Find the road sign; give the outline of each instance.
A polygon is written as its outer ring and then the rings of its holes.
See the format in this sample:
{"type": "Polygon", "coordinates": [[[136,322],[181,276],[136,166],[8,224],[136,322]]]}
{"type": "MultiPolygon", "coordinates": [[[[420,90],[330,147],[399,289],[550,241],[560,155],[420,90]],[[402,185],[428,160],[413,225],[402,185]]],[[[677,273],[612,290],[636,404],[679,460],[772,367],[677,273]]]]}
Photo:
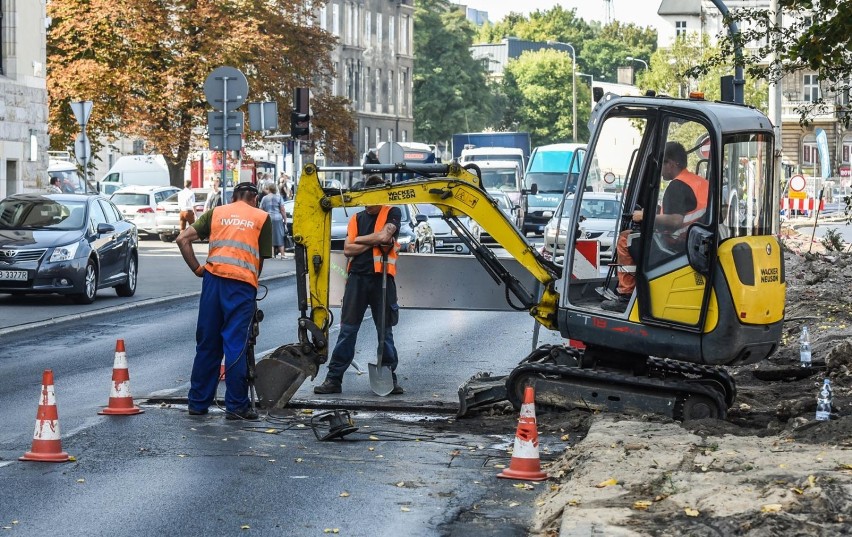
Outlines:
{"type": "Polygon", "coordinates": [[[606,172],[603,177],[603,179],[607,184],[611,184],[615,182],[615,174],[611,172],[606,172]]]}
{"type": "Polygon", "coordinates": [[[807,183],[806,179],[802,175],[798,175],[798,174],[791,177],[789,182],[789,186],[791,191],[800,192],[805,190],[807,183]]]}
{"type": "Polygon", "coordinates": [[[711,142],[709,138],[699,147],[699,154],[702,159],[709,159],[710,156],[711,142]]]}
{"type": "Polygon", "coordinates": [[[803,191],[800,191],[790,190],[788,198],[793,199],[805,199],[809,196],[807,196],[807,192],[803,191]]]}
{"type": "Polygon", "coordinates": [[[93,105],[93,101],[79,101],[77,102],[71,102],[70,106],[78,123],[81,127],[85,127],[89,120],[93,105]]]}
{"type": "Polygon", "coordinates": [[[82,166],[86,166],[91,156],[91,144],[85,132],[81,132],[76,139],[75,144],[75,156],[78,163],[82,166]]]}
{"type": "Polygon", "coordinates": [[[227,121],[223,112],[208,112],[208,130],[209,146],[211,150],[240,150],[242,147],[242,135],[244,128],[244,116],[243,112],[235,112],[227,112],[227,121]],[[226,132],[227,136],[223,137],[226,132]]]}
{"type": "Polygon", "coordinates": [[[378,149],[378,158],[381,164],[395,164],[404,162],[404,150],[401,145],[395,142],[384,142],[378,149]]]}
{"type": "Polygon", "coordinates": [[[203,88],[208,103],[216,110],[222,111],[227,104],[227,109],[233,109],[243,104],[248,96],[248,83],[244,73],[233,67],[224,66],[214,69],[206,79],[203,88]]]}
{"type": "Polygon", "coordinates": [[[278,128],[278,122],[277,103],[272,100],[267,102],[261,102],[249,103],[248,106],[250,129],[254,131],[274,130],[278,128]]]}

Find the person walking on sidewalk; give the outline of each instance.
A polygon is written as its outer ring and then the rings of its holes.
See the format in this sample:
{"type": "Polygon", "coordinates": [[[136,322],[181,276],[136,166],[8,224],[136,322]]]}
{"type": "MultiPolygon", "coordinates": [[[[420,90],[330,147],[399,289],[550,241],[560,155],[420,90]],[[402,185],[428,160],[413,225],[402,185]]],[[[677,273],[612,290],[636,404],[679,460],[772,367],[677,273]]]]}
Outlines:
{"type": "MultiPolygon", "coordinates": [[[[386,315],[386,321],[382,364],[390,367],[393,372],[393,390],[389,393],[397,395],[405,392],[398,382],[396,372],[398,357],[393,339],[392,328],[398,321],[397,295],[395,286],[396,262],[400,245],[396,241],[402,216],[399,207],[383,206],[367,206],[364,210],[352,216],[349,222],[347,238],[344,243],[344,254],[349,258],[347,279],[342,302],[340,329],[337,342],[333,350],[325,381],[314,389],[315,394],[341,393],[343,375],[353,361],[358,334],[366,309],[370,308],[378,337],[381,342],[380,326],[382,314],[386,315]],[[382,266],[385,253],[387,258],[387,310],[382,313],[382,266]]],[[[372,175],[366,182],[366,186],[383,184],[382,177],[372,175]]]]}
{"type": "Polygon", "coordinates": [[[278,187],[273,183],[269,183],[267,186],[269,193],[264,197],[260,203],[260,208],[269,214],[272,227],[272,238],[273,246],[276,258],[283,259],[286,257],[285,248],[285,244],[287,213],[283,203],[285,202],[278,193],[278,187]]]}
{"type": "Polygon", "coordinates": [[[195,204],[195,195],[191,188],[192,184],[191,180],[185,180],[185,188],[178,193],[178,205],[180,212],[180,227],[181,231],[184,231],[188,225],[192,225],[195,221],[196,217],[194,208],[195,204]]]}
{"type": "Polygon", "coordinates": [[[269,215],[256,207],[258,190],[253,184],[245,182],[234,186],[233,203],[217,207],[204,213],[194,224],[181,232],[176,241],[185,262],[196,275],[203,278],[196,332],[196,352],[191,375],[191,385],[188,398],[188,412],[192,415],[206,414],[216,395],[221,361],[225,356],[226,382],[225,406],[227,419],[257,419],[257,413],[251,409],[248,393],[246,353],[248,349],[250,327],[255,312],[258,281],[263,265],[263,259],[272,256],[272,235],[269,215]],[[209,250],[205,265],[199,264],[192,247],[192,241],[209,238],[209,250]]]}

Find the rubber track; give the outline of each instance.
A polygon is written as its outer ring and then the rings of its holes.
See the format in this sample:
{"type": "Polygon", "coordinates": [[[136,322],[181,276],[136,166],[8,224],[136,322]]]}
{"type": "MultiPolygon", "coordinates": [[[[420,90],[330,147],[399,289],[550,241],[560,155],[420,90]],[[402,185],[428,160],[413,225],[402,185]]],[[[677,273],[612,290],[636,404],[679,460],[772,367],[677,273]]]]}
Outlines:
{"type": "Polygon", "coordinates": [[[725,398],[726,408],[731,407],[736,397],[736,386],[733,378],[726,370],[719,367],[690,363],[668,359],[653,357],[649,357],[648,362],[649,367],[653,368],[658,372],[667,375],[673,372],[682,375],[696,375],[703,379],[709,379],[718,382],[725,392],[725,398]]]}

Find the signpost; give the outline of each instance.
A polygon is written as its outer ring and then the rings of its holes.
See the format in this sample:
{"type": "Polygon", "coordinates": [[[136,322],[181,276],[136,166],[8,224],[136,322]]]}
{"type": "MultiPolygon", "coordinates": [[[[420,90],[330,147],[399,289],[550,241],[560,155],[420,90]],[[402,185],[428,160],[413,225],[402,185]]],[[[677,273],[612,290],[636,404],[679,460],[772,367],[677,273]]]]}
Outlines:
{"type": "Polygon", "coordinates": [[[213,70],[205,80],[204,87],[205,96],[209,104],[221,114],[213,112],[208,113],[208,133],[211,149],[220,149],[223,155],[222,162],[221,180],[223,203],[227,198],[227,151],[231,150],[238,151],[242,148],[242,135],[244,123],[243,113],[236,113],[235,109],[245,102],[248,94],[248,83],[244,74],[236,68],[227,66],[222,66],[213,70]]]}
{"type": "Polygon", "coordinates": [[[789,181],[789,197],[792,199],[807,199],[807,194],[806,190],[807,182],[804,176],[798,174],[791,177],[789,181]]]}
{"type": "Polygon", "coordinates": [[[86,133],[86,126],[89,120],[93,106],[93,101],[78,101],[76,102],[71,102],[70,106],[77,122],[81,126],[81,131],[75,141],[75,157],[78,163],[82,166],[84,174],[84,181],[88,185],[88,163],[91,157],[91,144],[86,133]]]}

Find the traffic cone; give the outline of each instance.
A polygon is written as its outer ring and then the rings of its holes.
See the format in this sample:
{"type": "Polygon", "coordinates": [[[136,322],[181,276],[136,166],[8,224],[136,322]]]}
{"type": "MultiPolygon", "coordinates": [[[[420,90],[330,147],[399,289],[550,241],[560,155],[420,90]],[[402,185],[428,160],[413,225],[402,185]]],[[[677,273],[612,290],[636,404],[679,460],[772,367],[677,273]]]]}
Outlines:
{"type": "Polygon", "coordinates": [[[124,339],[118,339],[116,345],[111,387],[108,406],[97,413],[101,415],[132,415],[145,412],[134,404],[133,399],[130,391],[129,374],[125,350],[124,339]]]}
{"type": "Polygon", "coordinates": [[[225,360],[223,356],[223,358],[220,367],[219,381],[221,382],[221,381],[225,380],[226,372],[225,364],[225,360]]]}
{"type": "Polygon", "coordinates": [[[523,403],[520,410],[520,414],[511,461],[508,469],[504,469],[497,477],[530,481],[542,481],[548,478],[547,474],[541,471],[538,446],[538,437],[534,403],[534,388],[528,385],[525,390],[523,403]]]}
{"type": "Polygon", "coordinates": [[[48,369],[43,372],[42,386],[31,450],[25,453],[19,460],[26,461],[55,462],[66,462],[70,460],[68,453],[62,451],[60,429],[55,398],[53,374],[52,370],[48,369]]]}

